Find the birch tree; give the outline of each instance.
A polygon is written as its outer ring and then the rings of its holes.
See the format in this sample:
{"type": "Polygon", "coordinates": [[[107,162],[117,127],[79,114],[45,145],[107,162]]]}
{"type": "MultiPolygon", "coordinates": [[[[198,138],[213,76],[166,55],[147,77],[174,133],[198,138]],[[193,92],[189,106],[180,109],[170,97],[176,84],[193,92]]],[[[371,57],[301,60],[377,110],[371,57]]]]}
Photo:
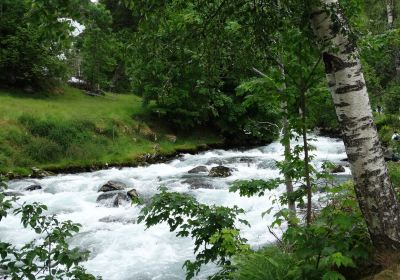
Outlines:
{"type": "Polygon", "coordinates": [[[323,56],[327,80],[343,135],[345,145],[355,185],[358,202],[365,219],[370,235],[375,247],[379,251],[391,251],[400,249],[400,208],[392,185],[390,181],[379,138],[373,120],[372,112],[360,61],[356,46],[350,35],[349,27],[337,0],[323,0],[313,5],[311,16],[311,23],[317,38],[326,46],[323,56]]]}

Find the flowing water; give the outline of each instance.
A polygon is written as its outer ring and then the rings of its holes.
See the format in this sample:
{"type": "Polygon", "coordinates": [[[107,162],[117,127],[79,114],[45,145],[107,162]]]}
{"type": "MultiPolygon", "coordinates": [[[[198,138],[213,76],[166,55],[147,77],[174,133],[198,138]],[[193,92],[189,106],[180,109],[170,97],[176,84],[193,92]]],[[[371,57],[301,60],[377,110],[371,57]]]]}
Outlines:
{"type": "MultiPolygon", "coordinates": [[[[116,208],[110,208],[96,202],[99,187],[110,180],[120,181],[137,190],[140,196],[146,199],[157,193],[157,188],[162,185],[175,192],[189,193],[203,203],[230,206],[237,205],[245,210],[244,218],[250,222],[251,227],[241,227],[243,237],[247,238],[252,246],[256,247],[273,241],[274,237],[268,232],[267,227],[273,219],[272,215],[261,217],[261,213],[272,207],[279,209],[279,205],[272,205],[271,198],[280,195],[284,190],[283,186],[264,197],[242,198],[237,194],[228,192],[229,185],[234,181],[240,179],[267,179],[279,176],[279,172],[275,166],[275,160],[282,160],[283,148],[278,142],[266,146],[245,150],[213,150],[193,155],[186,154],[170,162],[143,167],[101,170],[96,172],[55,176],[42,179],[29,179],[10,182],[9,188],[23,193],[21,201],[46,203],[50,213],[57,214],[60,219],[69,219],[83,225],[79,234],[73,237],[70,242],[72,246],[79,246],[91,251],[90,259],[83,264],[92,274],[101,276],[106,280],[184,279],[185,272],[182,268],[183,261],[193,258],[193,245],[190,238],[178,238],[168,230],[167,226],[162,224],[146,230],[143,224],[137,224],[136,220],[141,208],[127,204],[116,208]],[[204,164],[208,169],[221,164],[233,169],[232,176],[225,178],[211,178],[205,173],[195,175],[187,173],[190,169],[204,164]],[[22,190],[33,183],[40,184],[44,189],[30,192],[22,190]],[[198,189],[191,187],[188,183],[197,184],[198,189]]],[[[318,168],[325,161],[339,162],[346,157],[343,144],[340,140],[316,136],[312,144],[316,147],[314,163],[318,168]]],[[[0,240],[17,245],[21,245],[33,239],[36,234],[22,228],[18,217],[10,216],[0,223],[0,240]]],[[[203,279],[216,270],[213,265],[204,268],[197,279],[203,279]]],[[[345,175],[350,174],[347,167],[345,175]]]]}

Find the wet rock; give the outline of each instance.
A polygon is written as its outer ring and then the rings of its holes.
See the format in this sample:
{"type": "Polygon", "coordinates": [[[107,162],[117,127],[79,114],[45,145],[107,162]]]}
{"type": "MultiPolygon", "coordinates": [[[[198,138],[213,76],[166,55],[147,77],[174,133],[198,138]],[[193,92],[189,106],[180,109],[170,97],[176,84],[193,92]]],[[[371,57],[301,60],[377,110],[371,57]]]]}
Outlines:
{"type": "Polygon", "coordinates": [[[211,168],[210,173],[209,171],[209,176],[212,177],[221,177],[223,178],[228,177],[232,175],[231,171],[233,171],[229,168],[221,165],[216,167],[211,168]]]}
{"type": "Polygon", "coordinates": [[[239,162],[244,163],[253,163],[254,161],[254,159],[250,157],[241,157],[240,159],[239,157],[239,162]]]}
{"type": "Polygon", "coordinates": [[[268,161],[263,161],[258,164],[257,167],[259,169],[277,169],[276,165],[276,161],[274,160],[266,160],[268,161]]]}
{"type": "Polygon", "coordinates": [[[352,181],[352,176],[353,175],[337,173],[339,174],[332,174],[332,179],[320,179],[316,181],[317,187],[318,192],[324,193],[328,191],[332,186],[333,185],[339,185],[345,183],[349,181],[352,181]]]}
{"type": "Polygon", "coordinates": [[[335,166],[329,171],[332,173],[341,173],[345,172],[345,168],[341,165],[339,164],[335,166]]]}
{"type": "Polygon", "coordinates": [[[21,175],[17,174],[14,173],[10,171],[11,172],[7,172],[5,176],[10,180],[17,179],[21,179],[22,177],[21,175]]]}
{"type": "Polygon", "coordinates": [[[109,181],[101,187],[98,191],[99,192],[108,192],[112,191],[123,190],[127,188],[127,186],[123,183],[116,181],[109,181]]]}
{"type": "Polygon", "coordinates": [[[390,149],[384,149],[383,154],[384,152],[384,159],[387,161],[391,161],[396,162],[400,161],[400,155],[399,155],[395,153],[390,149]]]}
{"type": "Polygon", "coordinates": [[[200,188],[207,189],[213,189],[213,188],[212,184],[202,177],[192,177],[183,181],[182,183],[191,185],[190,186],[190,189],[202,189],[200,188]]]}
{"type": "Polygon", "coordinates": [[[138,199],[139,198],[139,194],[137,193],[136,189],[132,189],[127,192],[128,197],[132,200],[134,199],[138,199]]]}
{"type": "Polygon", "coordinates": [[[108,217],[104,217],[98,220],[101,222],[106,223],[115,223],[128,224],[132,224],[136,223],[136,220],[132,218],[131,219],[127,219],[123,217],[113,216],[106,216],[108,217]]]}
{"type": "Polygon", "coordinates": [[[53,173],[48,171],[42,170],[36,167],[33,167],[31,168],[32,172],[31,176],[37,178],[42,178],[50,176],[52,176],[55,174],[53,173]]]}
{"type": "Polygon", "coordinates": [[[1,192],[6,196],[22,196],[25,194],[19,193],[21,192],[11,191],[3,191],[5,192],[1,192]]]}
{"type": "Polygon", "coordinates": [[[107,207],[118,207],[125,204],[129,203],[131,200],[128,195],[127,192],[121,191],[109,191],[103,193],[99,195],[96,201],[96,202],[101,204],[107,207]]]}
{"type": "Polygon", "coordinates": [[[25,188],[25,191],[33,191],[42,189],[42,186],[38,184],[33,184],[35,185],[31,185],[25,188]]]}
{"type": "Polygon", "coordinates": [[[208,168],[205,166],[199,166],[197,167],[196,167],[188,171],[189,174],[196,174],[206,172],[208,172],[208,168]]]}
{"type": "Polygon", "coordinates": [[[400,134],[396,133],[394,133],[391,138],[393,142],[394,141],[400,141],[400,134]]]}
{"type": "Polygon", "coordinates": [[[228,164],[228,163],[227,159],[217,158],[210,158],[206,163],[206,165],[218,164],[219,165],[228,164]]]}

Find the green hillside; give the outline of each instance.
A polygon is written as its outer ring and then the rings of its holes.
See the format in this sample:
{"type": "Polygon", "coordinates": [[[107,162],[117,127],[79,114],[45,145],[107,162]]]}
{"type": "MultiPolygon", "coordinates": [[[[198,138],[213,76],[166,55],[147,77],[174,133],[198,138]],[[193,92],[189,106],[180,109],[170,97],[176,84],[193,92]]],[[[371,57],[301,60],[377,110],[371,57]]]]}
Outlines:
{"type": "Polygon", "coordinates": [[[65,88],[57,92],[45,96],[0,90],[0,173],[14,172],[25,175],[29,173],[31,167],[53,170],[75,167],[80,168],[84,167],[135,163],[145,153],[170,154],[182,149],[188,150],[195,149],[200,145],[221,142],[219,138],[213,136],[211,132],[198,131],[188,136],[184,134],[176,135],[161,122],[154,118],[142,104],[141,98],[131,94],[108,94],[98,97],[88,96],[79,90],[71,88],[65,88]]]}

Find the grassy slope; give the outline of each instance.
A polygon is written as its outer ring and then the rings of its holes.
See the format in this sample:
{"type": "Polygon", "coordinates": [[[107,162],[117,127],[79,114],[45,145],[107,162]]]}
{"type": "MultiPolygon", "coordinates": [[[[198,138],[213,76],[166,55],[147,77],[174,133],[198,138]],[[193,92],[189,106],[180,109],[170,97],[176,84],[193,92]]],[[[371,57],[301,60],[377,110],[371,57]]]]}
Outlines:
{"type": "Polygon", "coordinates": [[[91,97],[85,95],[77,89],[65,88],[62,93],[58,93],[47,97],[40,97],[14,92],[0,91],[0,172],[4,173],[10,171],[25,174],[29,172],[30,167],[34,166],[45,169],[62,169],[70,166],[81,167],[94,165],[132,163],[145,153],[152,153],[169,154],[181,149],[193,149],[202,144],[218,143],[222,140],[214,136],[210,132],[196,131],[189,135],[177,135],[177,140],[174,144],[167,135],[172,133],[159,121],[150,121],[146,109],[142,107],[140,98],[133,95],[118,95],[108,94],[104,97],[91,97]]]}

